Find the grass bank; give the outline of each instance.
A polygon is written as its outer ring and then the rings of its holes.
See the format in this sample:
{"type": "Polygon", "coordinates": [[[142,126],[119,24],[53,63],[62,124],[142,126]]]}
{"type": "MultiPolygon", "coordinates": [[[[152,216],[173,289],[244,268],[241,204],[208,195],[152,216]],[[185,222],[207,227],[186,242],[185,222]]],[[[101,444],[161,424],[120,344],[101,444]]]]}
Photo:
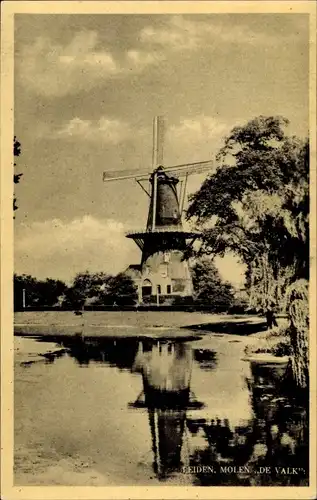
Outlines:
{"type": "Polygon", "coordinates": [[[187,330],[189,335],[197,333],[216,333],[220,332],[242,334],[249,334],[263,329],[263,319],[256,316],[250,316],[204,313],[200,312],[158,311],[145,312],[125,311],[85,311],[82,315],[78,316],[69,311],[29,311],[15,313],[15,334],[21,334],[46,333],[59,332],[71,335],[77,333],[88,334],[94,336],[110,334],[112,330],[122,334],[126,332],[128,336],[135,335],[139,331],[152,330],[165,332],[180,330],[187,330]]]}
{"type": "Polygon", "coordinates": [[[280,358],[283,357],[287,357],[291,355],[291,347],[290,338],[286,331],[288,323],[287,319],[280,319],[278,327],[274,327],[273,329],[261,332],[257,332],[252,334],[252,338],[257,340],[246,346],[245,350],[246,356],[259,355],[267,355],[276,357],[280,358]]]}

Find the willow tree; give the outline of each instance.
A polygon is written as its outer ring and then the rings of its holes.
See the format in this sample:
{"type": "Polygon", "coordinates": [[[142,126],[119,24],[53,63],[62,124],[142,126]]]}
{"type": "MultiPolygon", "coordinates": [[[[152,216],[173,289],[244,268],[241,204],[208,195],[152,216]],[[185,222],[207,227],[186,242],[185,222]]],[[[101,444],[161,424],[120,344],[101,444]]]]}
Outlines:
{"type": "Polygon", "coordinates": [[[224,141],[224,145],[217,156],[217,171],[207,178],[200,188],[190,199],[187,218],[196,223],[202,233],[198,254],[215,254],[222,255],[229,250],[237,254],[247,266],[247,287],[249,291],[250,305],[259,309],[265,308],[270,301],[281,301],[289,284],[297,279],[308,277],[309,260],[308,229],[308,214],[309,210],[308,193],[308,143],[286,135],[285,130],[289,122],[281,117],[267,117],[261,116],[250,121],[244,126],[235,127],[224,141]]]}
{"type": "Polygon", "coordinates": [[[188,254],[223,254],[229,250],[237,254],[247,266],[246,281],[251,306],[264,310],[272,300],[284,306],[288,314],[289,322],[287,329],[292,347],[292,362],[294,378],[298,386],[304,388],[308,386],[308,330],[309,226],[309,150],[308,141],[302,141],[293,136],[289,138],[284,131],[289,122],[281,117],[265,117],[261,116],[250,121],[244,126],[235,127],[225,140],[224,145],[217,156],[218,166],[214,175],[209,176],[198,191],[191,198],[186,218],[195,221],[202,233],[199,250],[189,249],[188,254]]]}

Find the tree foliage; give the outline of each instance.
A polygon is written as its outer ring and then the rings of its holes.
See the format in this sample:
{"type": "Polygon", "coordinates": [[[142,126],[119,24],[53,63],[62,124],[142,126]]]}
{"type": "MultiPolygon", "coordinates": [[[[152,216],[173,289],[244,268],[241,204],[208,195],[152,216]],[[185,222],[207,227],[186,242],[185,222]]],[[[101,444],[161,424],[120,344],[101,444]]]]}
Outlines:
{"type": "Polygon", "coordinates": [[[85,303],[89,302],[96,303],[105,288],[110,277],[108,274],[102,272],[96,273],[89,273],[87,270],[86,272],[78,273],[75,277],[72,285],[69,289],[67,293],[67,298],[72,305],[72,303],[77,304],[81,306],[85,303]]]}
{"type": "Polygon", "coordinates": [[[292,372],[297,386],[306,390],[309,386],[309,285],[308,280],[300,279],[290,285],[287,290],[286,297],[286,306],[290,320],[287,331],[290,338],[292,349],[291,364],[292,362],[292,372]]]}
{"type": "Polygon", "coordinates": [[[115,304],[120,305],[126,305],[133,304],[137,297],[136,288],[132,279],[124,273],[120,273],[116,276],[112,276],[102,272],[96,273],[91,273],[87,272],[77,274],[72,285],[67,291],[65,295],[65,305],[70,307],[79,308],[85,305],[111,305],[115,304]]]}
{"type": "Polygon", "coordinates": [[[29,275],[14,275],[14,300],[15,310],[20,310],[23,306],[23,289],[25,290],[26,302],[26,307],[30,307],[60,306],[68,308],[79,309],[86,305],[111,305],[115,304],[120,305],[126,305],[133,304],[137,298],[136,287],[131,278],[124,273],[120,273],[116,276],[112,276],[102,272],[96,273],[90,273],[87,271],[76,275],[70,287],[60,280],[49,279],[43,280],[39,280],[29,275]]]}
{"type": "Polygon", "coordinates": [[[40,307],[47,306],[53,306],[58,304],[59,298],[63,296],[67,288],[66,284],[60,280],[49,279],[43,280],[39,280],[29,275],[21,275],[21,276],[14,274],[14,307],[16,311],[23,308],[23,290],[25,290],[26,306],[40,307]]]}
{"type": "Polygon", "coordinates": [[[124,304],[133,304],[137,299],[137,288],[134,282],[129,276],[124,273],[119,273],[118,275],[111,277],[108,283],[107,296],[111,298],[117,305],[124,304]]]}
{"type": "Polygon", "coordinates": [[[215,310],[227,310],[234,305],[235,301],[234,292],[232,286],[222,280],[216,267],[212,259],[205,257],[196,260],[192,268],[192,275],[194,291],[194,300],[196,304],[206,305],[215,307],[215,310]]]}
{"type": "Polygon", "coordinates": [[[271,299],[279,300],[283,294],[286,286],[293,280],[300,278],[307,278],[309,269],[309,167],[309,150],[308,143],[286,135],[285,131],[288,121],[281,117],[265,117],[261,116],[250,121],[244,126],[235,127],[225,140],[224,145],[217,156],[218,166],[215,174],[210,176],[190,199],[187,217],[196,223],[202,231],[201,244],[197,255],[212,254],[223,255],[228,249],[239,256],[248,265],[247,284],[250,291],[251,304],[262,308],[271,299]]]}

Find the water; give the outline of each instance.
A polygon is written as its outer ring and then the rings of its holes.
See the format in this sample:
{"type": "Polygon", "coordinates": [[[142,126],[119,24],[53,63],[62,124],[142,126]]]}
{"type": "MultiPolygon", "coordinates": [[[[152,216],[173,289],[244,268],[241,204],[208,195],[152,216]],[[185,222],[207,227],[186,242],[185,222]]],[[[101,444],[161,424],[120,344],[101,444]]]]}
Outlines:
{"type": "Polygon", "coordinates": [[[75,337],[16,338],[15,379],[15,484],[112,485],[155,485],[160,484],[191,485],[308,485],[308,421],[305,401],[299,402],[285,381],[286,365],[265,365],[243,360],[245,343],[239,336],[211,335],[195,341],[158,340],[149,338],[83,338],[79,335],[75,337]]]}

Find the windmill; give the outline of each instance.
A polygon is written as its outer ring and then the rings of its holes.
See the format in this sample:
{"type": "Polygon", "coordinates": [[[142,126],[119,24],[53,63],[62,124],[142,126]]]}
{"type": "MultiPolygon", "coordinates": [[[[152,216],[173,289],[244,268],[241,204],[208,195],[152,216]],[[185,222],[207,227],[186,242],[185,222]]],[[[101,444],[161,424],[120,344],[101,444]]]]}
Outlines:
{"type": "Polygon", "coordinates": [[[150,302],[154,300],[159,303],[159,296],[193,296],[192,282],[187,261],[183,260],[183,253],[186,247],[186,242],[198,236],[196,232],[184,231],[182,223],[182,216],[186,193],[187,183],[189,175],[210,171],[214,166],[214,160],[164,167],[163,166],[164,117],[156,116],[153,122],[153,141],[152,170],[116,170],[103,172],[103,182],[135,180],[150,199],[147,222],[145,230],[126,233],[127,238],[133,239],[142,252],[141,265],[131,265],[128,269],[138,287],[138,294],[139,302],[150,302]]]}

